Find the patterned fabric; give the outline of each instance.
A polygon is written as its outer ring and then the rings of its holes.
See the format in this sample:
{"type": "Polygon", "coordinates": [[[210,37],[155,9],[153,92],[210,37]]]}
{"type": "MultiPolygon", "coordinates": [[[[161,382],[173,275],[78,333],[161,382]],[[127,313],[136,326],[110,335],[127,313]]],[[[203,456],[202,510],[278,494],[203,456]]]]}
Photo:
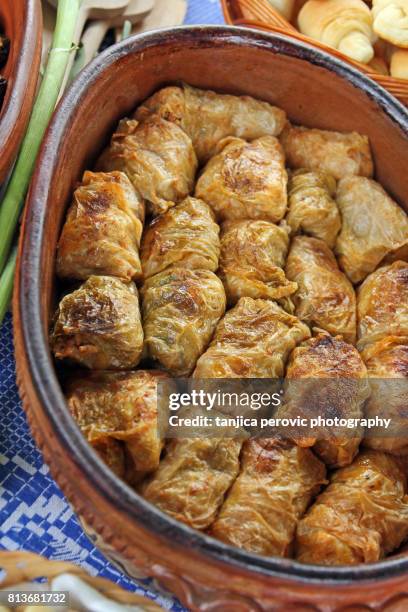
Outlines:
{"type": "MultiPolygon", "coordinates": [[[[59,488],[52,479],[31,436],[19,398],[15,381],[15,369],[13,353],[11,315],[7,315],[6,319],[0,330],[0,548],[7,550],[25,550],[37,553],[54,560],[62,560],[80,564],[91,574],[107,578],[130,590],[145,594],[168,610],[179,611],[185,610],[170,594],[166,595],[158,592],[149,579],[136,584],[116,569],[89,541],[59,488]]],[[[204,23],[224,23],[219,0],[190,0],[185,24],[204,23]]]]}

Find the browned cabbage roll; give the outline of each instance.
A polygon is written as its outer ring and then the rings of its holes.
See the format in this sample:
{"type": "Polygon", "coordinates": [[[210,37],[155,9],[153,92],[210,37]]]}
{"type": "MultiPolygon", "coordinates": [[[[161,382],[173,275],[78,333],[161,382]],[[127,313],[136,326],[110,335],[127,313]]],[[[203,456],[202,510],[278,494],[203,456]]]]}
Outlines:
{"type": "Polygon", "coordinates": [[[278,222],[284,217],[287,205],[287,176],[283,152],[278,140],[270,136],[265,136],[250,143],[237,138],[229,138],[220,142],[217,155],[210,160],[204,169],[196,185],[195,195],[208,203],[214,210],[219,220],[253,219],[261,219],[273,222],[278,222]]]}
{"type": "Polygon", "coordinates": [[[292,173],[289,182],[289,209],[286,220],[294,233],[303,233],[323,240],[330,248],[334,247],[337,236],[341,228],[341,220],[338,208],[333,198],[336,192],[336,181],[332,176],[322,172],[300,169],[292,173]]]}
{"type": "Polygon", "coordinates": [[[214,520],[223,502],[224,496],[239,473],[239,456],[242,444],[242,440],[229,437],[220,438],[210,437],[198,438],[171,439],[168,443],[165,456],[156,472],[142,488],[142,494],[149,501],[174,518],[196,529],[207,529],[214,520]]]}
{"type": "Polygon", "coordinates": [[[125,448],[122,442],[112,438],[101,438],[92,442],[92,446],[107,466],[118,476],[123,479],[126,473],[126,465],[125,448]]]}
{"type": "Polygon", "coordinates": [[[213,339],[208,349],[199,359],[193,377],[202,379],[221,378],[278,378],[283,375],[286,359],[293,348],[300,342],[310,336],[309,328],[295,317],[287,313],[273,301],[249,298],[240,298],[236,306],[227,312],[225,316],[218,325],[213,339]]]}
{"type": "Polygon", "coordinates": [[[126,173],[136,190],[147,202],[149,212],[155,215],[162,213],[191,193],[194,185],[195,174],[197,167],[197,160],[191,140],[184,131],[175,124],[167,121],[157,116],[151,116],[141,123],[135,120],[124,119],[120,121],[116,131],[112,137],[111,143],[99,159],[97,166],[98,170],[107,171],[118,170],[126,173]]]}
{"type": "Polygon", "coordinates": [[[367,367],[371,389],[371,395],[366,405],[365,411],[367,418],[373,418],[377,416],[392,419],[388,429],[373,427],[366,432],[364,444],[368,447],[399,455],[408,455],[408,336],[390,336],[368,346],[363,350],[362,355],[367,367]]]}
{"type": "Polygon", "coordinates": [[[142,271],[139,256],[139,249],[144,220],[144,203],[136,193],[127,176],[123,172],[95,173],[86,171],[81,184],[75,191],[59,241],[57,259],[57,275],[74,279],[85,279],[94,274],[115,276],[128,281],[141,277],[142,271]]]}
{"type": "Polygon", "coordinates": [[[366,178],[358,177],[349,177],[339,181],[337,193],[337,201],[342,217],[342,229],[337,239],[336,250],[340,265],[354,284],[361,281],[379,265],[383,258],[408,245],[408,218],[405,212],[389,197],[380,184],[366,178]]]}
{"type": "Polygon", "coordinates": [[[288,281],[283,270],[289,246],[289,228],[284,224],[278,226],[270,222],[259,220],[226,221],[222,226],[221,241],[220,275],[225,287],[228,302],[233,305],[242,297],[279,299],[290,295],[296,291],[297,287],[296,283],[288,281]]]}
{"type": "Polygon", "coordinates": [[[305,516],[298,524],[296,548],[296,557],[300,562],[324,565],[353,565],[362,563],[376,562],[398,548],[408,535],[408,498],[405,472],[397,459],[380,451],[366,450],[359,454],[352,464],[333,473],[330,484],[317,499],[305,516]]]}
{"type": "Polygon", "coordinates": [[[145,342],[148,355],[157,361],[174,376],[188,376],[194,368],[199,357],[205,351],[219,320],[225,312],[226,302],[224,289],[221,280],[210,270],[192,270],[176,267],[147,279],[142,289],[145,342]]]}
{"type": "Polygon", "coordinates": [[[408,262],[397,261],[392,264],[380,268],[367,277],[359,289],[357,296],[358,333],[359,347],[362,348],[369,343],[380,340],[389,335],[402,336],[408,336],[408,262]]]}
{"type": "Polygon", "coordinates": [[[335,257],[325,242],[318,239],[306,236],[298,236],[293,239],[286,266],[286,275],[288,279],[298,284],[298,290],[291,298],[294,302],[296,315],[311,326],[323,329],[332,334],[341,334],[346,341],[354,344],[356,336],[356,300],[354,290],[349,280],[339,269],[335,257]]]}
{"type": "Polygon", "coordinates": [[[143,347],[143,332],[140,314],[137,289],[133,283],[125,283],[119,279],[107,276],[91,276],[80,288],[65,296],[61,301],[55,316],[55,322],[51,338],[51,346],[56,359],[64,359],[92,369],[130,369],[136,366],[140,359],[143,347]]]}
{"type": "Polygon", "coordinates": [[[192,139],[197,156],[200,162],[205,162],[214,155],[218,142],[225,137],[234,136],[248,140],[252,140],[265,135],[276,136],[280,134],[286,122],[286,116],[284,111],[265,102],[257,100],[247,96],[234,96],[216,93],[212,91],[199,89],[186,85],[182,87],[167,87],[157,92],[144,103],[135,113],[136,119],[143,119],[153,113],[179,125],[192,139]]]}
{"type": "MultiPolygon", "coordinates": [[[[287,366],[284,404],[278,411],[285,417],[301,417],[311,419],[319,415],[323,418],[362,418],[364,414],[364,406],[369,394],[366,368],[357,350],[339,337],[333,337],[323,332],[293,350],[287,366]]],[[[301,430],[296,432],[295,439],[296,443],[304,447],[312,447],[316,454],[330,467],[340,467],[350,464],[357,453],[364,432],[360,427],[347,435],[339,428],[320,428],[315,437],[304,437],[301,430]]]]}
{"type": "Polygon", "coordinates": [[[161,372],[140,370],[133,372],[93,372],[70,382],[67,391],[67,400],[69,408],[84,435],[92,445],[104,444],[110,439],[123,442],[132,458],[135,470],[146,473],[156,470],[159,465],[161,451],[164,443],[162,435],[167,418],[167,402],[158,403],[158,381],[167,379],[167,375],[161,372]]]}
{"type": "Polygon", "coordinates": [[[368,137],[355,132],[345,133],[308,128],[300,126],[293,126],[288,123],[282,133],[280,138],[289,167],[296,169],[301,168],[325,172],[331,175],[337,180],[350,175],[372,176],[374,170],[368,137]]]}
{"type": "Polygon", "coordinates": [[[311,451],[288,443],[272,439],[252,439],[244,443],[241,460],[241,470],[227,497],[216,520],[210,529],[212,535],[227,543],[261,555],[287,556],[290,554],[298,520],[303,515],[311,501],[319,491],[321,485],[325,483],[325,467],[311,451]]]}
{"type": "Polygon", "coordinates": [[[174,265],[192,269],[207,269],[214,272],[217,270],[220,251],[219,227],[214,220],[214,214],[207,204],[201,200],[189,197],[160,216],[154,219],[144,232],[141,254],[144,278],[147,278],[165,270],[174,265]]]}

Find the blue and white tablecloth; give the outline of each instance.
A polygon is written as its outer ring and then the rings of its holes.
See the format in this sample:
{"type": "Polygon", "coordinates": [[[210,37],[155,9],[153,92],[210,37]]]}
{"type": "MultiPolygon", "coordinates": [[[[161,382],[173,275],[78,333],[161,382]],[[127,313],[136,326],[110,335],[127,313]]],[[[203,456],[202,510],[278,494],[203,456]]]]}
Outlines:
{"type": "MultiPolygon", "coordinates": [[[[166,597],[155,592],[149,581],[137,585],[117,570],[89,541],[60,490],[51,477],[31,436],[16,388],[12,336],[12,317],[8,314],[0,332],[0,548],[11,551],[22,549],[40,554],[54,560],[62,560],[80,564],[91,574],[105,577],[128,589],[146,594],[164,607],[176,611],[184,609],[172,596],[166,597]]],[[[224,23],[219,0],[189,0],[185,24],[214,23],[224,23]]]]}

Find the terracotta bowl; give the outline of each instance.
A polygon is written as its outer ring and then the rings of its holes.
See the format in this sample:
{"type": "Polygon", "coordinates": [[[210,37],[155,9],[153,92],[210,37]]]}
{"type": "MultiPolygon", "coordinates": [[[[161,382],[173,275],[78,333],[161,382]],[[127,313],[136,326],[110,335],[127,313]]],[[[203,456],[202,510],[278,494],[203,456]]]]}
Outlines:
{"type": "Polygon", "coordinates": [[[331,568],[303,565],[288,559],[261,557],[230,547],[174,521],[141,498],[104,466],[85,440],[69,414],[48,348],[47,333],[54,305],[55,249],[64,213],[75,184],[85,167],[90,167],[107,140],[118,118],[130,113],[135,106],[160,86],[182,80],[197,86],[238,94],[249,94],[284,107],[293,120],[312,126],[342,130],[358,130],[370,137],[377,168],[377,177],[399,202],[408,202],[408,114],[404,107],[361,73],[321,52],[289,39],[246,29],[207,26],[160,31],[132,38],[107,50],[81,73],[58,107],[42,147],[24,219],[14,303],[14,316],[18,379],[23,400],[34,435],[55,478],[81,518],[89,535],[110,559],[119,564],[130,576],[153,576],[192,610],[248,611],[265,610],[397,610],[408,610],[408,559],[403,555],[367,566],[331,568]]]}
{"type": "Polygon", "coordinates": [[[26,129],[35,95],[41,58],[42,32],[42,17],[40,0],[0,0],[0,22],[1,28],[10,39],[11,45],[8,60],[1,72],[8,80],[6,95],[0,110],[0,185],[4,182],[10,171],[26,129]]]}

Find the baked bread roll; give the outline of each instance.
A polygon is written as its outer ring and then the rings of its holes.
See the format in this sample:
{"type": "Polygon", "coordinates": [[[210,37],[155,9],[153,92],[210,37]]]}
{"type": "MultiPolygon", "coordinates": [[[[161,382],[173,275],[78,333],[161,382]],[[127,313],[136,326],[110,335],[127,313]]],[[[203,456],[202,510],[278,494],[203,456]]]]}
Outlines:
{"type": "Polygon", "coordinates": [[[287,175],[283,151],[278,139],[271,136],[264,136],[249,143],[244,140],[231,137],[219,142],[218,153],[208,163],[204,169],[196,185],[195,195],[209,204],[220,221],[243,219],[261,219],[276,223],[284,217],[287,205],[287,175]]]}
{"type": "Polygon", "coordinates": [[[341,220],[338,208],[333,198],[336,192],[336,181],[332,176],[322,172],[299,169],[290,175],[289,186],[289,209],[286,220],[294,233],[303,233],[324,240],[330,248],[334,247],[337,236],[341,228],[341,220]]]}
{"type": "Polygon", "coordinates": [[[301,562],[323,565],[355,565],[361,563],[376,562],[398,548],[408,535],[408,504],[407,485],[405,471],[398,459],[381,452],[370,450],[366,450],[359,454],[352,464],[337,471],[332,475],[330,484],[318,498],[298,525],[296,544],[296,559],[301,562]]]}
{"type": "Polygon", "coordinates": [[[390,74],[389,66],[384,58],[379,56],[375,56],[368,65],[377,73],[386,76],[390,74]]]}
{"type": "Polygon", "coordinates": [[[408,48],[408,4],[407,0],[373,0],[372,8],[373,22],[373,27],[374,31],[379,37],[400,47],[408,48]]]}
{"type": "Polygon", "coordinates": [[[374,55],[373,44],[375,40],[375,35],[372,28],[372,16],[370,10],[362,0],[309,0],[303,7],[298,16],[298,22],[299,28],[302,33],[323,43],[333,47],[354,60],[364,63],[370,62],[374,55]]]}
{"type": "Polygon", "coordinates": [[[97,169],[106,172],[117,170],[125,172],[136,190],[146,200],[148,211],[154,215],[161,214],[192,193],[197,165],[197,160],[191,140],[185,132],[177,125],[158,116],[151,116],[142,122],[126,119],[120,121],[110,143],[97,162],[97,169]]]}
{"type": "Polygon", "coordinates": [[[241,472],[231,489],[210,532],[215,537],[227,543],[258,554],[266,555],[289,556],[291,549],[298,521],[325,481],[325,467],[313,454],[309,449],[300,448],[290,443],[272,439],[252,439],[244,443],[241,460],[241,472]]]}
{"type": "Polygon", "coordinates": [[[295,0],[268,0],[269,2],[275,10],[289,21],[290,21],[292,16],[295,2],[295,0]]]}
{"type": "Polygon", "coordinates": [[[355,132],[343,133],[329,130],[311,129],[301,126],[294,126],[288,122],[280,137],[286,158],[287,165],[293,169],[305,169],[323,172],[331,175],[337,180],[350,175],[358,175],[372,177],[374,168],[368,137],[355,132]]]}
{"type": "Polygon", "coordinates": [[[283,270],[289,246],[289,229],[286,224],[276,225],[266,221],[256,220],[226,221],[222,227],[221,238],[220,277],[223,282],[229,304],[234,304],[242,297],[278,299],[286,297],[294,293],[298,287],[296,283],[288,281],[283,270]]]}
{"type": "Polygon", "coordinates": [[[397,78],[408,79],[408,49],[399,49],[394,51],[391,57],[390,68],[391,76],[397,78]]]}

